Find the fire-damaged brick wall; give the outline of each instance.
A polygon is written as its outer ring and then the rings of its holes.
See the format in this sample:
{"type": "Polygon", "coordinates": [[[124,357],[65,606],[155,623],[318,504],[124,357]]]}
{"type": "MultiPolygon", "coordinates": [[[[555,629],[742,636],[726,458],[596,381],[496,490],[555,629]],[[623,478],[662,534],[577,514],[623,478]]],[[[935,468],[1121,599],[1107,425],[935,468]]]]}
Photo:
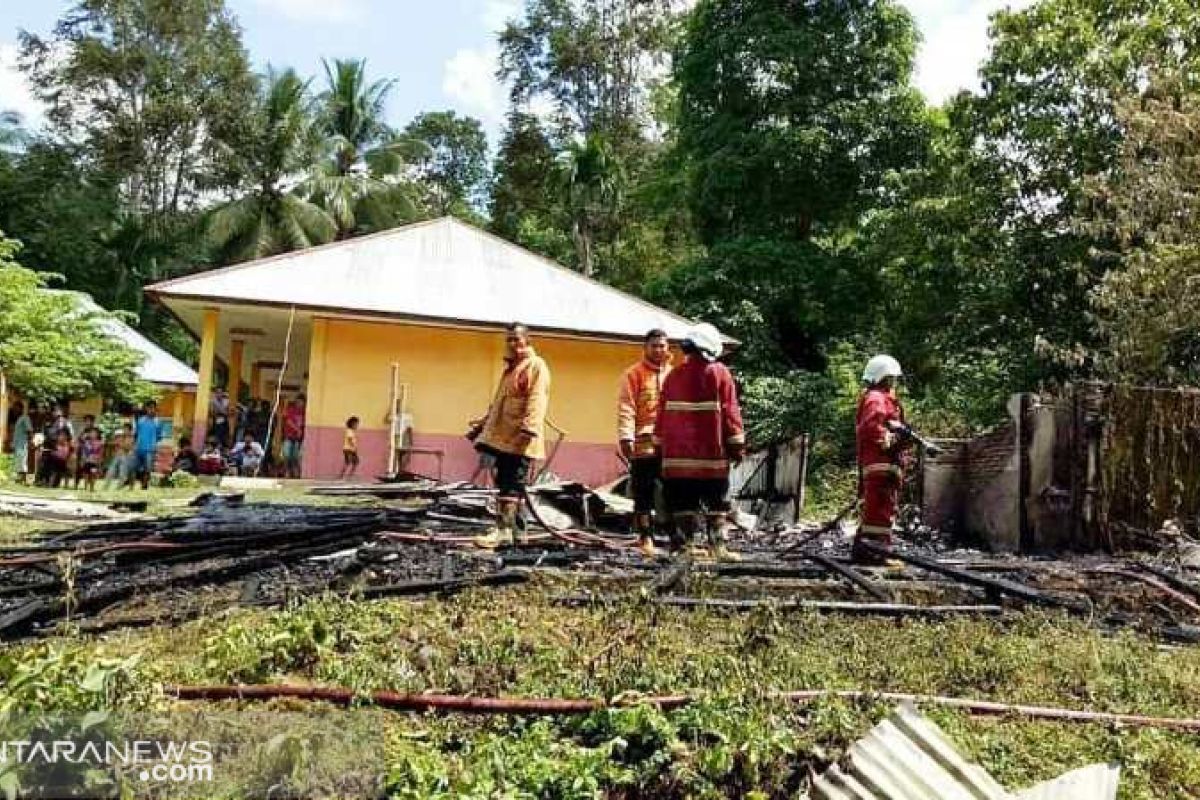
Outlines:
{"type": "Polygon", "coordinates": [[[1200,533],[1200,390],[1113,386],[1091,383],[1067,387],[1053,396],[1018,395],[1009,403],[1010,421],[975,439],[946,442],[946,454],[923,463],[921,490],[923,517],[929,524],[955,534],[961,542],[982,544],[999,551],[1124,550],[1162,545],[1164,527],[1200,533]]]}
{"type": "Polygon", "coordinates": [[[985,435],[969,440],[939,441],[945,447],[942,455],[924,460],[922,474],[923,520],[934,527],[950,532],[962,542],[983,544],[997,550],[1016,550],[1019,544],[1018,496],[1019,486],[1019,471],[1016,424],[1008,423],[985,435]]]}

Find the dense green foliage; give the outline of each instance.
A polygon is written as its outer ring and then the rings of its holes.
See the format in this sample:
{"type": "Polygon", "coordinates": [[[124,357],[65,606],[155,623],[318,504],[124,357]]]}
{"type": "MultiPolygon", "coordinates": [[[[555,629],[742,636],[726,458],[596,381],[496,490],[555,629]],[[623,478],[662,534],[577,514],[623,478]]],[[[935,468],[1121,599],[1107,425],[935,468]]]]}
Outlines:
{"type": "Polygon", "coordinates": [[[1200,376],[1190,305],[1196,236],[1192,225],[1164,225],[1169,209],[1190,220],[1191,156],[1200,14],[1189,0],[1045,0],[994,15],[981,87],[932,108],[911,82],[919,38],[912,17],[897,0],[701,0],[695,4],[668,0],[529,0],[498,35],[500,73],[510,91],[510,113],[490,156],[480,123],[450,111],[428,111],[401,128],[389,123],[386,103],[402,86],[356,59],[330,60],[314,82],[283,69],[253,76],[235,19],[222,0],[77,0],[49,37],[23,36],[24,66],[49,108],[49,129],[33,136],[10,115],[0,116],[0,226],[25,244],[22,257],[112,307],[140,311],[144,327],[161,339],[179,341],[172,325],[141,305],[140,285],[158,277],[361,234],[442,213],[460,214],[561,263],[687,314],[711,320],[743,342],[734,361],[758,440],[811,430],[838,453],[847,436],[856,365],[875,351],[893,352],[910,372],[911,403],[923,424],[959,433],[998,421],[1010,391],[1092,376],[1170,384],[1200,376]]]}
{"type": "Polygon", "coordinates": [[[104,316],[88,309],[75,293],[48,290],[46,276],[20,266],[13,260],[20,246],[0,233],[0,367],[9,382],[25,396],[40,401],[100,394],[114,398],[135,401],[149,396],[149,388],[138,379],[137,371],[143,356],[103,330],[104,316]]]}
{"type": "Polygon", "coordinates": [[[468,117],[462,117],[452,111],[422,113],[405,128],[405,134],[411,140],[424,143],[428,149],[416,162],[430,190],[433,207],[441,214],[454,212],[464,214],[481,200],[488,176],[486,135],[479,121],[468,117]]]}

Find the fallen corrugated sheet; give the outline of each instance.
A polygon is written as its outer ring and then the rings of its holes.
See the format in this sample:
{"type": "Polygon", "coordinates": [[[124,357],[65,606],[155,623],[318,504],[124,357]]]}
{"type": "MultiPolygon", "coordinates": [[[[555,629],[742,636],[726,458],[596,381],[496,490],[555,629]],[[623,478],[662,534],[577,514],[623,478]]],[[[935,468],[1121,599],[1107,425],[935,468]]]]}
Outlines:
{"type": "Polygon", "coordinates": [[[911,705],[905,704],[861,739],[849,750],[846,770],[836,765],[818,780],[814,787],[814,797],[829,800],[1013,800],[1013,796],[983,770],[962,758],[941,731],[917,712],[911,705]]]}
{"type": "Polygon", "coordinates": [[[1116,765],[1104,764],[1096,764],[1073,771],[1062,776],[1022,792],[1019,796],[1019,800],[1116,800],[1121,769],[1116,765]]]}
{"type": "Polygon", "coordinates": [[[1095,765],[1076,770],[1017,795],[1010,794],[983,769],[966,761],[937,727],[918,713],[912,705],[904,704],[854,745],[847,754],[845,767],[834,764],[814,785],[813,796],[822,800],[1116,800],[1120,769],[1111,765],[1095,765]]]}

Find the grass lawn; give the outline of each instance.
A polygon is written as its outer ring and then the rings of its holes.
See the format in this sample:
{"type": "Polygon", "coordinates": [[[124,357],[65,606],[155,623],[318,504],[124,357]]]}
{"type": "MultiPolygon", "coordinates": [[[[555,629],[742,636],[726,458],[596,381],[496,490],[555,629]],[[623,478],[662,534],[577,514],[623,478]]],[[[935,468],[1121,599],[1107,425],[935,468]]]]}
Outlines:
{"type": "MultiPolygon", "coordinates": [[[[10,708],[82,710],[100,703],[127,708],[186,708],[162,696],[163,683],[316,683],[370,690],[562,697],[612,697],[625,693],[700,692],[703,702],[668,714],[645,708],[605,711],[581,718],[485,718],[338,710],[345,731],[366,725],[382,754],[388,794],[403,798],[634,798],[799,797],[812,776],[890,710],[884,703],[828,701],[797,708],[766,697],[770,691],[821,688],[892,690],[1149,715],[1200,717],[1200,648],[1163,648],[1135,635],[1104,637],[1081,622],[1036,612],[1008,620],[928,622],[837,618],[765,610],[738,616],[627,603],[609,608],[572,609],[551,605],[547,596],[575,589],[573,578],[542,576],[521,588],[481,590],[450,599],[357,601],[322,596],[282,610],[241,610],[171,628],[119,631],[91,641],[61,638],[0,650],[0,685],[33,673],[9,699],[10,708]],[[108,665],[108,681],[84,680],[97,664],[108,665]]],[[[1013,790],[1096,760],[1123,764],[1122,799],[1200,798],[1200,737],[1163,731],[969,717],[957,711],[926,710],[963,749],[1013,790]]],[[[269,773],[241,784],[244,797],[262,794],[265,786],[287,786],[306,794],[352,794],[344,780],[354,769],[299,747],[247,769],[269,773]]],[[[316,720],[330,711],[290,701],[261,705],[225,703],[202,706],[208,714],[292,713],[316,720]]],[[[158,506],[180,494],[156,490],[151,496],[158,506]]],[[[299,494],[262,493],[263,498],[296,500],[299,494]]],[[[239,796],[227,786],[215,794],[239,796]]]]}

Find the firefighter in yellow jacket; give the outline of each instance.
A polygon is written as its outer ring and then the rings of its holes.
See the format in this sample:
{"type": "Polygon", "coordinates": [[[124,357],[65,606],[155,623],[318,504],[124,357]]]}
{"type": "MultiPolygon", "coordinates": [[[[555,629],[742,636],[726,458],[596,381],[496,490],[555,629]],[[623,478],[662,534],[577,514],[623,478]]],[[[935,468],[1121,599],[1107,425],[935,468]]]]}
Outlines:
{"type": "Polygon", "coordinates": [[[658,414],[661,387],[671,368],[669,342],[666,331],[654,328],[645,335],[643,358],[625,371],[620,385],[618,416],[618,442],[622,456],[629,463],[629,478],[634,504],[633,528],[639,539],[638,549],[648,557],[655,556],[652,515],[655,505],[655,490],[660,477],[661,461],[654,440],[654,429],[658,414]]]}
{"type": "Polygon", "coordinates": [[[498,524],[490,533],[476,539],[476,545],[491,548],[513,544],[517,513],[525,492],[531,462],[545,457],[545,420],[549,404],[550,372],[544,360],[538,356],[530,342],[528,329],[524,325],[513,323],[506,332],[506,366],[486,415],[481,419],[472,421],[468,437],[474,440],[476,449],[494,458],[495,484],[498,490],[498,524]]]}

